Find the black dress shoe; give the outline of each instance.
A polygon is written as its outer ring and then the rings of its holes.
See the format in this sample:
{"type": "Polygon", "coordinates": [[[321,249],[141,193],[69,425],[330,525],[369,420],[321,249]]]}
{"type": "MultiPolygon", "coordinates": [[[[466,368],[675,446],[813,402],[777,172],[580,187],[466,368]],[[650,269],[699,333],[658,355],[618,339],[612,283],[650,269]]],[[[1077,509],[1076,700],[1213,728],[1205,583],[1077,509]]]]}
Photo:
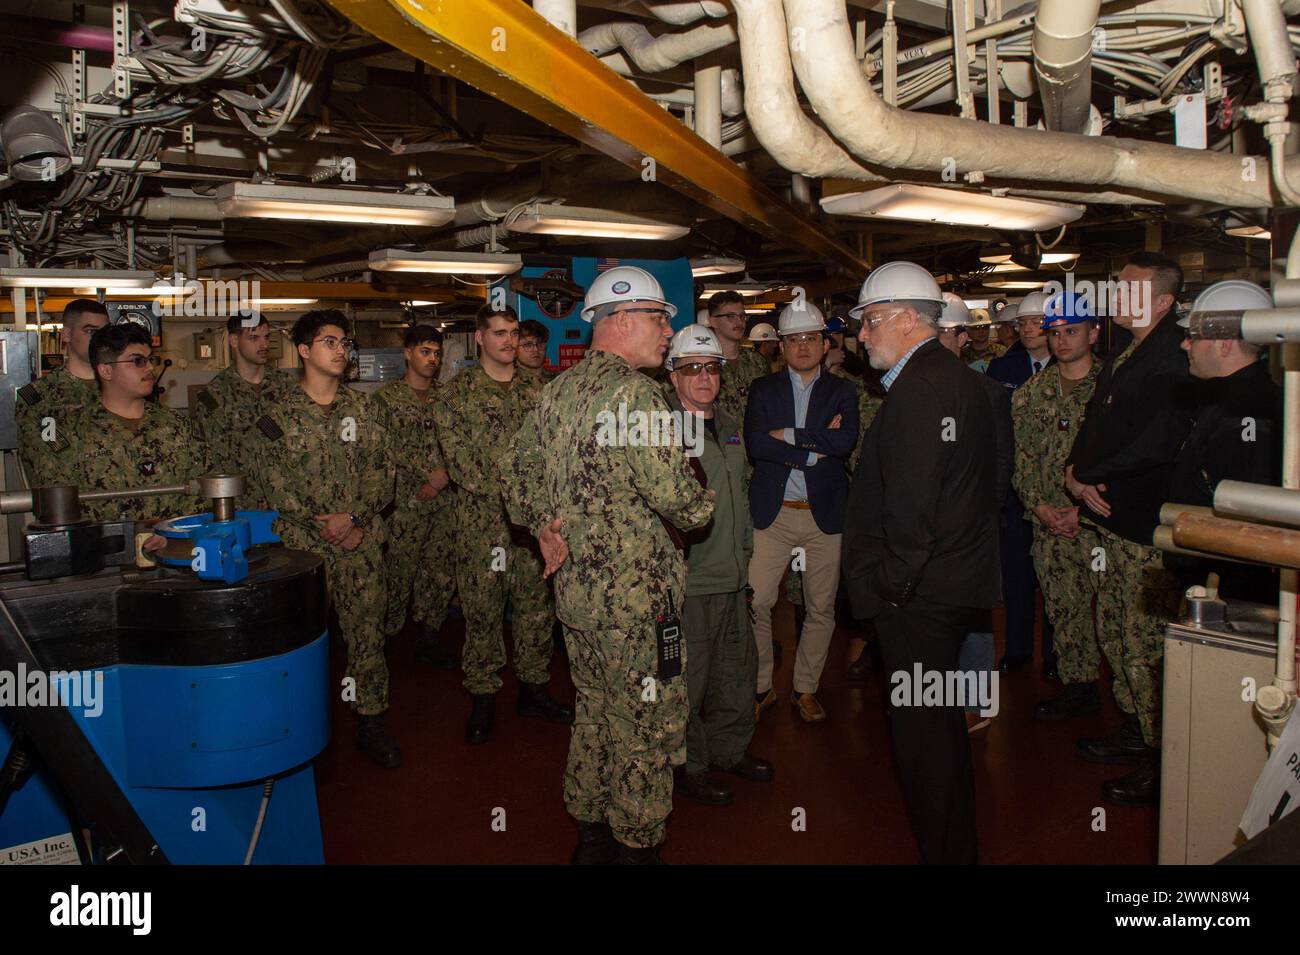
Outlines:
{"type": "Polygon", "coordinates": [[[1017,672],[1025,668],[1030,661],[1030,657],[1013,657],[1005,656],[998,662],[998,670],[1006,673],[1013,672],[1017,672]]]}
{"type": "Polygon", "coordinates": [[[697,803],[708,806],[729,806],[733,800],[732,790],[710,778],[706,772],[684,774],[675,784],[675,791],[697,803]]]}
{"type": "Polygon", "coordinates": [[[417,661],[426,663],[436,668],[443,669],[455,669],[459,664],[455,656],[442,646],[438,632],[428,625],[422,624],[415,645],[415,657],[417,661]]]}
{"type": "Polygon", "coordinates": [[[1147,750],[1141,731],[1140,724],[1136,716],[1128,716],[1118,732],[1108,736],[1096,738],[1084,738],[1076,741],[1076,753],[1082,758],[1091,762],[1106,763],[1130,762],[1142,756],[1147,750]]]}
{"type": "Polygon", "coordinates": [[[618,845],[613,836],[611,827],[605,822],[589,822],[577,820],[579,840],[571,859],[571,865],[614,865],[618,859],[618,845]]]}
{"type": "Polygon", "coordinates": [[[1144,752],[1134,760],[1132,769],[1126,776],[1105,782],[1102,787],[1103,798],[1109,803],[1120,806],[1133,807],[1156,806],[1159,801],[1160,751],[1153,748],[1146,748],[1144,752]]]}
{"type": "Polygon", "coordinates": [[[400,749],[387,733],[382,715],[360,716],[358,722],[358,749],[383,768],[399,768],[401,764],[400,749]]]}
{"type": "Polygon", "coordinates": [[[574,709],[559,703],[550,696],[547,683],[533,684],[521,683],[516,708],[517,715],[525,717],[539,716],[552,723],[573,724],[575,717],[574,709]]]}
{"type": "Polygon", "coordinates": [[[617,865],[668,865],[659,855],[659,847],[630,847],[618,842],[618,851],[617,865]]]}
{"type": "Polygon", "coordinates": [[[858,657],[848,668],[848,679],[852,682],[864,682],[869,679],[872,669],[872,658],[870,645],[864,645],[862,650],[858,657]]]}
{"type": "Polygon", "coordinates": [[[709,768],[716,772],[730,773],[744,779],[754,782],[771,782],[774,777],[774,767],[770,762],[746,752],[737,762],[728,767],[713,765],[709,768]]]}
{"type": "Polygon", "coordinates": [[[466,726],[466,741],[474,745],[481,744],[487,741],[494,722],[495,712],[495,694],[474,694],[473,699],[473,705],[471,714],[466,726]]]}
{"type": "Polygon", "coordinates": [[[1040,702],[1035,706],[1034,715],[1035,719],[1045,721],[1059,721],[1081,716],[1091,716],[1100,713],[1100,697],[1095,683],[1073,683],[1067,685],[1064,691],[1053,699],[1040,702]]]}

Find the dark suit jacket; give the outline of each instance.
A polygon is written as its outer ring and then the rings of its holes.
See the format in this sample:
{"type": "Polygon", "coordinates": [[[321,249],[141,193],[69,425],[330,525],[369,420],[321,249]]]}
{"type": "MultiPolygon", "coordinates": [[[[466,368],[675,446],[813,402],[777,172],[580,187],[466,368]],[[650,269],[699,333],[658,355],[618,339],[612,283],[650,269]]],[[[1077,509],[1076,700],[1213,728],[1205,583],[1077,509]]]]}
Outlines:
{"type": "Polygon", "coordinates": [[[769,431],[795,427],[794,391],[786,369],[756,380],[750,385],[745,423],[745,444],[755,468],[748,493],[754,529],[763,529],[771,525],[781,510],[786,483],[793,468],[804,472],[812,514],[819,529],[828,535],[842,532],[848,485],[846,463],[857,441],[859,425],[858,393],[851,383],[823,370],[812,389],[804,428],[795,428],[793,445],[772,437],[769,431]],[[809,451],[823,455],[812,466],[807,465],[809,451]],[[842,419],[837,429],[827,427],[838,413],[842,419]]]}
{"type": "Polygon", "coordinates": [[[842,575],[856,619],[875,617],[885,603],[901,606],[916,598],[943,605],[987,608],[997,601],[1000,590],[997,521],[997,442],[991,393],[965,365],[935,340],[917,350],[894,382],[866,436],[862,456],[851,487],[843,537],[842,575]]]}
{"type": "MultiPolygon", "coordinates": [[[[1003,355],[990,361],[986,374],[1012,391],[1029,380],[1033,373],[1032,356],[1019,340],[1003,355]]],[[[1049,355],[1044,366],[1055,360],[1049,355]]]]}
{"type": "Polygon", "coordinates": [[[1186,354],[1180,349],[1184,334],[1172,313],[1164,317],[1116,371],[1113,356],[1103,366],[1067,462],[1074,465],[1074,478],[1084,484],[1106,484],[1102,496],[1111,507],[1111,517],[1101,517],[1081,502],[1080,517],[1135,542],[1150,546],[1160,507],[1165,500],[1175,458],[1190,429],[1194,408],[1194,394],[1186,354]]]}

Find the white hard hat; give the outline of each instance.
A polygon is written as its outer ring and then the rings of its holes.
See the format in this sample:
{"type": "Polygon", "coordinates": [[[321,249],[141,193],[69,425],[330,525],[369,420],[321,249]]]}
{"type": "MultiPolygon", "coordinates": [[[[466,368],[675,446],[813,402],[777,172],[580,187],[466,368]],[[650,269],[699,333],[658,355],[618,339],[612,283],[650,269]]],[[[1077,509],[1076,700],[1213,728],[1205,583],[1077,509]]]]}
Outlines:
{"type": "Polygon", "coordinates": [[[659,282],[648,272],[635,266],[618,266],[598,275],[587,291],[581,316],[583,320],[590,322],[596,309],[603,305],[634,301],[646,301],[662,305],[669,313],[669,319],[676,317],[677,307],[666,300],[659,282]]]}
{"type": "Polygon", "coordinates": [[[1041,316],[1045,313],[1050,296],[1042,291],[1034,291],[1027,294],[1021,301],[1018,307],[1018,317],[1041,316]]]}
{"type": "Polygon", "coordinates": [[[1020,303],[1012,301],[1008,301],[1004,307],[998,314],[997,323],[1013,323],[1018,321],[1019,307],[1020,303]]]}
{"type": "Polygon", "coordinates": [[[710,316],[707,308],[702,308],[697,310],[696,321],[694,322],[707,328],[711,328],[710,316]]]}
{"type": "Polygon", "coordinates": [[[805,300],[801,299],[786,306],[779,315],[777,328],[779,336],[805,332],[820,332],[825,330],[825,319],[820,309],[805,300]]]}
{"type": "Polygon", "coordinates": [[[970,312],[963,299],[957,294],[945,291],[942,295],[943,301],[943,309],[938,324],[940,328],[959,328],[965,326],[970,321],[970,312]]]}
{"type": "Polygon", "coordinates": [[[990,326],[993,324],[987,309],[979,307],[969,310],[969,319],[965,324],[968,326],[990,326]]]}
{"type": "MultiPolygon", "coordinates": [[[[1274,304],[1270,293],[1258,284],[1240,279],[1219,281],[1213,284],[1200,293],[1193,303],[1191,311],[1220,311],[1262,309],[1272,309],[1274,304]]],[[[1178,325],[1185,328],[1189,326],[1189,318],[1185,317],[1177,321],[1178,325]]]]}
{"type": "Polygon", "coordinates": [[[870,273],[861,288],[856,306],[850,310],[850,316],[859,317],[865,308],[873,304],[903,300],[922,301],[942,304],[941,292],[933,276],[924,268],[914,263],[903,261],[896,261],[881,265],[870,273]]]}
{"type": "Polygon", "coordinates": [[[749,334],[748,339],[753,342],[778,341],[778,336],[776,330],[771,324],[765,322],[756,324],[749,334]]]}
{"type": "Polygon", "coordinates": [[[700,324],[692,324],[683,328],[673,336],[664,366],[671,371],[677,359],[687,356],[716,357],[721,365],[726,363],[715,333],[711,328],[700,324]]]}

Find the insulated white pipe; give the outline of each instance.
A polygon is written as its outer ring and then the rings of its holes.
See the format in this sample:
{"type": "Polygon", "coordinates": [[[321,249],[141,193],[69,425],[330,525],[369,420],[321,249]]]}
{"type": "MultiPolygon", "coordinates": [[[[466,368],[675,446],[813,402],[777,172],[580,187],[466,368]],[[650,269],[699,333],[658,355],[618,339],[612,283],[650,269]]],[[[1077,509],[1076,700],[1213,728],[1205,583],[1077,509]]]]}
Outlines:
{"type": "Polygon", "coordinates": [[[668,69],[734,43],[737,39],[736,27],[730,23],[704,24],[679,33],[669,33],[655,38],[645,26],[638,23],[612,22],[585,29],[578,37],[578,42],[595,55],[602,56],[621,47],[641,72],[654,73],[668,69]]]}
{"type": "Polygon", "coordinates": [[[577,0],[533,0],[532,5],[535,11],[562,32],[570,36],[576,36],[577,16],[577,0]]]}
{"type": "Polygon", "coordinates": [[[1266,91],[1272,83],[1284,84],[1285,92],[1279,96],[1281,101],[1289,100],[1297,73],[1296,60],[1288,34],[1285,16],[1277,0],[1241,0],[1246,19],[1251,50],[1256,60],[1259,76],[1266,91]]]}
{"type": "Polygon", "coordinates": [[[720,148],[722,143],[722,68],[717,65],[703,65],[707,61],[696,60],[694,91],[694,132],[715,148],[720,148]]]}
{"type": "MultiPolygon", "coordinates": [[[[744,73],[744,100],[746,117],[758,141],[781,166],[792,172],[815,178],[841,178],[882,184],[908,178],[926,182],[936,177],[897,175],[890,169],[871,170],[848,154],[826,131],[805,113],[796,95],[782,0],[731,0],[736,11],[744,73]]],[[[1015,188],[1015,194],[1078,202],[1102,202],[1122,204],[1155,204],[1153,199],[1110,191],[1080,192],[1015,188]]]]}
{"type": "Polygon", "coordinates": [[[969,122],[952,117],[902,111],[882,103],[854,58],[853,39],[843,0],[783,0],[791,33],[800,40],[790,45],[795,71],[809,100],[832,133],[858,157],[891,169],[938,170],[955,165],[960,175],[978,170],[987,176],[1111,186],[1250,208],[1271,207],[1274,203],[1266,159],[1254,157],[1255,177],[1245,177],[1242,157],[1113,137],[1091,137],[969,122]]]}
{"type": "Polygon", "coordinates": [[[696,0],[696,2],[652,2],[652,0],[644,0],[636,5],[661,21],[677,25],[688,25],[707,18],[718,19],[727,17],[731,12],[727,4],[713,0],[696,0]]]}
{"type": "Polygon", "coordinates": [[[1046,128],[1065,132],[1082,133],[1088,129],[1090,119],[1092,38],[1100,12],[1101,0],[1039,0],[1031,43],[1046,128]]]}

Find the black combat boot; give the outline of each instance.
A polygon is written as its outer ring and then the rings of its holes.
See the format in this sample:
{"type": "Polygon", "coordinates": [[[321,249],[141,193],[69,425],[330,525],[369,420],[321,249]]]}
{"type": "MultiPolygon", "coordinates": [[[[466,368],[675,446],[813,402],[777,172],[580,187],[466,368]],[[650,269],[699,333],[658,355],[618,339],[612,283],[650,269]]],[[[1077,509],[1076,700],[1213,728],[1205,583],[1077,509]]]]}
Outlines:
{"type": "Polygon", "coordinates": [[[605,822],[590,822],[575,820],[578,828],[579,840],[571,859],[571,865],[612,865],[618,862],[619,847],[613,836],[611,827],[605,822]]]}
{"type": "Polygon", "coordinates": [[[400,749],[387,732],[382,714],[358,717],[358,748],[376,763],[382,767],[391,769],[400,767],[401,763],[400,749]]]}
{"type": "Polygon", "coordinates": [[[542,717],[548,722],[566,724],[573,724],[575,717],[574,709],[559,703],[551,697],[546,683],[533,684],[521,683],[516,708],[517,715],[525,717],[536,716],[542,717]]]}
{"type": "Polygon", "coordinates": [[[1147,748],[1143,739],[1139,722],[1136,716],[1127,716],[1123,725],[1117,733],[1105,737],[1080,739],[1076,741],[1076,754],[1090,762],[1109,763],[1128,762],[1142,756],[1147,748]]]}
{"type": "Polygon", "coordinates": [[[733,793],[731,789],[715,781],[705,771],[696,773],[685,773],[675,784],[674,791],[702,805],[720,807],[732,805],[733,793]]]}
{"type": "Polygon", "coordinates": [[[468,743],[477,745],[486,742],[494,722],[495,714],[495,694],[474,694],[472,711],[466,726],[466,738],[468,743]]]}
{"type": "Polygon", "coordinates": [[[1138,807],[1155,806],[1159,801],[1160,761],[1160,750],[1144,746],[1144,752],[1133,760],[1131,770],[1126,776],[1105,782],[1102,787],[1103,798],[1111,804],[1128,807],[1138,807]]]}
{"type": "Polygon", "coordinates": [[[628,846],[617,842],[618,865],[668,865],[659,857],[659,846],[641,848],[628,846]]]}
{"type": "Polygon", "coordinates": [[[426,663],[436,668],[443,669],[452,669],[459,666],[455,656],[442,646],[438,631],[427,624],[420,624],[415,646],[415,657],[417,661],[426,663]]]}
{"type": "Polygon", "coordinates": [[[1059,721],[1081,716],[1093,716],[1100,712],[1100,697],[1095,683],[1072,683],[1067,685],[1063,692],[1054,698],[1038,703],[1034,711],[1035,719],[1043,721],[1059,721]]]}

